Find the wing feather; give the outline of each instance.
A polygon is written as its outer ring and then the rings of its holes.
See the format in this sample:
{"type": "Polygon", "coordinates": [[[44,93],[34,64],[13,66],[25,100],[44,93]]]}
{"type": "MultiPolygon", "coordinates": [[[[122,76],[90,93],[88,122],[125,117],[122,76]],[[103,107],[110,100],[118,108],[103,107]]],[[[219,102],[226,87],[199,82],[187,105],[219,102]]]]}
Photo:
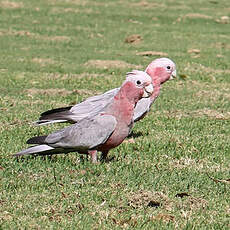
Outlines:
{"type": "Polygon", "coordinates": [[[117,122],[115,117],[111,115],[102,115],[100,114],[93,118],[87,118],[80,121],[80,122],[58,131],[51,134],[45,139],[45,143],[52,147],[59,148],[72,148],[77,150],[75,151],[85,151],[90,149],[95,148],[99,145],[105,143],[110,136],[113,132],[116,126],[117,122]]]}
{"type": "Polygon", "coordinates": [[[152,103],[150,98],[141,98],[143,99],[139,100],[135,107],[134,112],[133,118],[134,122],[135,122],[143,118],[149,111],[152,103]]]}

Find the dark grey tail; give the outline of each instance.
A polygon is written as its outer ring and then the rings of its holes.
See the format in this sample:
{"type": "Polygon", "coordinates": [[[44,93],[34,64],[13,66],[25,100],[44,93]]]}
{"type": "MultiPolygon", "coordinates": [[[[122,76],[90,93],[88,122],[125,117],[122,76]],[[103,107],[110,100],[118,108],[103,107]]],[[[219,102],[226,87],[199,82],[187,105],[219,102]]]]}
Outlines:
{"type": "Polygon", "coordinates": [[[57,153],[57,150],[52,147],[49,146],[44,144],[45,145],[40,145],[31,147],[15,154],[12,156],[20,157],[18,156],[29,155],[48,155],[52,154],[57,153]]]}
{"type": "Polygon", "coordinates": [[[26,141],[28,142],[25,143],[30,144],[44,144],[45,142],[45,138],[48,136],[35,136],[37,137],[33,137],[26,141]]]}
{"type": "Polygon", "coordinates": [[[73,121],[70,119],[72,114],[70,111],[70,109],[73,107],[71,106],[68,107],[58,108],[50,110],[47,111],[41,114],[39,120],[33,123],[36,125],[44,125],[54,123],[68,122],[72,123],[73,121]]]}
{"type": "Polygon", "coordinates": [[[41,118],[45,118],[46,120],[46,116],[52,115],[56,113],[59,113],[69,111],[72,107],[73,106],[69,106],[67,107],[58,108],[50,110],[49,110],[45,112],[42,113],[40,117],[41,118]]]}

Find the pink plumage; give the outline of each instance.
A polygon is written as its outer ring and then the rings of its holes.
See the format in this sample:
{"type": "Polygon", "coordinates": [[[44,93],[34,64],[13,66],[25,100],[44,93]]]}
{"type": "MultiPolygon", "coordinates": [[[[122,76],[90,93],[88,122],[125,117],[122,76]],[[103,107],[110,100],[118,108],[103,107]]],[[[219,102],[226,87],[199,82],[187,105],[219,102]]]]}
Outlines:
{"type": "MultiPolygon", "coordinates": [[[[99,95],[91,97],[80,103],[70,107],[54,109],[45,112],[41,114],[40,120],[34,123],[40,125],[44,125],[52,123],[65,122],[75,123],[86,117],[94,115],[99,113],[106,105],[110,103],[114,96],[119,90],[119,88],[116,88],[99,95]]],[[[173,61],[167,58],[159,58],[150,63],[144,72],[147,72],[151,78],[154,86],[154,92],[151,98],[147,99],[143,98],[137,104],[134,114],[134,121],[138,121],[146,115],[150,109],[152,104],[158,96],[160,92],[161,85],[168,80],[174,78],[176,75],[176,67],[173,61]]]]}
{"type": "Polygon", "coordinates": [[[46,136],[33,137],[26,142],[29,144],[37,144],[32,147],[15,154],[14,156],[31,155],[31,154],[42,155],[48,155],[62,153],[66,153],[75,151],[81,153],[89,153],[92,157],[93,162],[97,162],[97,150],[102,151],[102,158],[106,158],[109,150],[121,144],[128,135],[132,127],[133,119],[133,114],[136,103],[143,97],[149,97],[153,92],[153,87],[151,83],[152,82],[150,76],[144,72],[140,71],[135,71],[128,73],[127,79],[112,100],[100,113],[84,119],[75,124],[63,129],[57,131],[46,136]]]}

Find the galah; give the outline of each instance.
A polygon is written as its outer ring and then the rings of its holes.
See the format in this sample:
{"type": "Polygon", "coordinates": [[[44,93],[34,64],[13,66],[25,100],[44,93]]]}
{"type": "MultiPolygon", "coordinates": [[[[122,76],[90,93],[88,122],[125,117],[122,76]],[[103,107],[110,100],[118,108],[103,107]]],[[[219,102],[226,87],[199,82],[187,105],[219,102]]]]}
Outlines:
{"type": "MultiPolygon", "coordinates": [[[[62,108],[53,109],[42,113],[38,121],[35,122],[36,125],[44,125],[52,123],[64,122],[75,123],[86,117],[94,115],[100,112],[106,105],[110,103],[114,96],[119,90],[119,88],[115,88],[106,92],[103,94],[91,97],[80,103],[73,106],[66,107],[62,108]]],[[[134,118],[133,118],[135,122],[143,118],[149,111],[153,103],[158,96],[160,92],[161,85],[165,82],[176,77],[176,67],[175,63],[171,60],[167,58],[160,58],[156,59],[147,66],[145,72],[149,74],[152,79],[152,82],[154,86],[154,91],[153,95],[149,98],[144,98],[139,101],[138,102],[134,112],[134,118]]]]}
{"type": "Polygon", "coordinates": [[[29,144],[34,144],[36,145],[13,155],[15,156],[30,155],[47,155],[72,152],[87,153],[91,155],[93,163],[97,161],[97,151],[102,151],[102,158],[106,158],[109,150],[116,147],[121,144],[128,135],[132,126],[134,109],[137,102],[142,98],[149,97],[153,92],[152,78],[147,73],[140,71],[134,71],[127,74],[126,80],[111,101],[101,112],[86,118],[82,119],[77,123],[63,129],[57,131],[46,136],[33,137],[26,142],[29,144]]]}

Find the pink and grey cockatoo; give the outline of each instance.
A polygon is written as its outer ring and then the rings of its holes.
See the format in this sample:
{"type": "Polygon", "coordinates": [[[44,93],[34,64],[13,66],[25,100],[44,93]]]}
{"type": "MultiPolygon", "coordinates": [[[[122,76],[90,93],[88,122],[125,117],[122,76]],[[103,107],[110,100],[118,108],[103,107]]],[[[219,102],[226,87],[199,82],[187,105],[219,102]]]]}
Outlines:
{"type": "Polygon", "coordinates": [[[93,163],[97,161],[97,151],[102,151],[102,158],[106,158],[109,150],[121,144],[128,135],[132,126],[134,109],[137,102],[142,98],[148,97],[152,94],[154,90],[151,77],[146,73],[141,71],[133,71],[128,73],[125,81],[117,93],[101,112],[83,119],[75,124],[45,136],[33,137],[26,142],[29,144],[36,144],[34,146],[15,154],[14,156],[31,155],[47,155],[72,152],[87,153],[91,155],[93,163]]]}
{"type": "MultiPolygon", "coordinates": [[[[38,121],[35,122],[36,125],[44,125],[52,123],[64,122],[75,123],[86,117],[94,115],[98,113],[105,107],[110,103],[114,96],[119,90],[121,88],[116,88],[99,95],[91,97],[80,103],[73,106],[63,108],[53,109],[42,113],[38,121]]],[[[149,98],[144,98],[139,101],[138,102],[134,112],[134,118],[133,116],[135,122],[143,118],[149,111],[153,103],[158,96],[160,92],[161,85],[165,82],[176,77],[176,67],[175,63],[171,60],[167,58],[160,58],[156,59],[147,66],[145,72],[149,74],[152,79],[152,82],[154,86],[154,91],[153,95],[149,98]]]]}

